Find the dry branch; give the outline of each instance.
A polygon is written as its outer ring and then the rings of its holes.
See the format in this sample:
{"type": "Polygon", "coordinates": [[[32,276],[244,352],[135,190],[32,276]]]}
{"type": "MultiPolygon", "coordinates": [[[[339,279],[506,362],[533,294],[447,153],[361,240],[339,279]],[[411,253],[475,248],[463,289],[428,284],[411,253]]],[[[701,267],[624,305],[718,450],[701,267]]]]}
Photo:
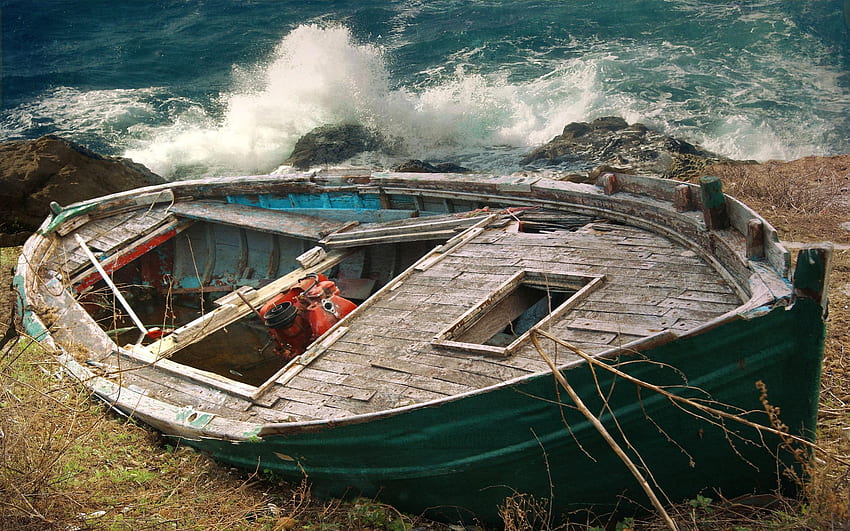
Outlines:
{"type": "Polygon", "coordinates": [[[542,348],[537,337],[532,335],[532,340],[538,352],[550,368],[555,378],[566,391],[579,410],[591,423],[616,454],[624,463],[635,478],[649,498],[656,510],[664,519],[670,530],[678,531],[678,527],[666,511],[651,487],[632,460],[626,454],[610,434],[598,418],[594,416],[552,361],[546,354],[542,348]]]}
{"type": "Polygon", "coordinates": [[[660,387],[643,381],[602,362],[586,353],[577,347],[542,330],[536,329],[533,333],[547,338],[562,346],[568,348],[594,366],[600,367],[634,384],[658,393],[672,401],[690,406],[707,414],[716,416],[736,422],[755,429],[761,432],[769,433],[802,444],[822,453],[827,457],[846,466],[850,466],[850,461],[831,454],[818,445],[802,437],[780,431],[774,428],[756,423],[736,415],[708,406],[687,398],[672,393],[660,387]]]}

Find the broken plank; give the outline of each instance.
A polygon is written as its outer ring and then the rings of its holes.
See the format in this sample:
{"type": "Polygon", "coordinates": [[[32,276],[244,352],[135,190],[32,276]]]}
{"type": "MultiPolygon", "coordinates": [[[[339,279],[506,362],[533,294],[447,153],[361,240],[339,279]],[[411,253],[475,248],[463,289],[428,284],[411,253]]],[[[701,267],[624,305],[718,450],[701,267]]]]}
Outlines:
{"type": "MultiPolygon", "coordinates": [[[[185,346],[198,341],[233,322],[252,313],[251,306],[240,300],[219,307],[187,324],[148,346],[145,350],[158,358],[166,357],[171,353],[185,346]]],[[[309,273],[325,271],[342,261],[349,253],[342,251],[333,251],[321,262],[309,268],[298,268],[267,285],[248,294],[247,300],[255,307],[261,306],[269,299],[290,286],[309,273]]]]}

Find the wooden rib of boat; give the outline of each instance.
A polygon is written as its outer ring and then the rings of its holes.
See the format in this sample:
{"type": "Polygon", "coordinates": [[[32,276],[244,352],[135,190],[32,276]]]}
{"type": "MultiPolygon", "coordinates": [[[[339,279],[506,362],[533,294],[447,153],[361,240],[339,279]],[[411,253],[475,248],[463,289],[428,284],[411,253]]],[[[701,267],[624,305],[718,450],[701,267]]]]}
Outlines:
{"type": "Polygon", "coordinates": [[[553,515],[582,507],[603,511],[648,503],[643,490],[591,423],[558,386],[541,352],[553,359],[576,393],[651,475],[655,488],[673,502],[716,491],[727,497],[794,487],[783,470],[798,466],[785,438],[687,406],[590,363],[566,344],[643,381],[770,428],[764,402],[779,407],[790,434],[811,441],[815,432],[830,246],[802,250],[791,283],[791,260],[773,228],[753,211],[718,190],[718,179],[704,179],[700,186],[644,177],[605,174],[597,184],[579,184],[532,176],[339,172],[290,176],[260,176],[175,182],[56,208],[25,246],[14,277],[24,329],[55,353],[66,370],[113,407],[226,462],[252,469],[270,470],[295,481],[307,477],[317,495],[373,495],[404,510],[449,519],[476,518],[493,522],[504,499],[517,493],[548,499],[553,515]],[[303,297],[321,272],[356,309],[335,319],[300,351],[272,338],[260,310],[287,292],[303,297]]]}

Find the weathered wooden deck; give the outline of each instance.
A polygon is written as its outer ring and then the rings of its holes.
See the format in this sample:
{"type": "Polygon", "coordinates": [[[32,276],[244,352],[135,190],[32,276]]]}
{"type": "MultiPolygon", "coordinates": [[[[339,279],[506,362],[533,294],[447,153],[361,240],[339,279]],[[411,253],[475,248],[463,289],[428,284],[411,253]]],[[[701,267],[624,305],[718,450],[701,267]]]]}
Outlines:
{"type": "MultiPolygon", "coordinates": [[[[347,324],[347,331],[322,354],[290,379],[271,385],[260,400],[270,408],[250,408],[269,420],[336,418],[402,406],[470,391],[548,368],[530,341],[506,359],[442,348],[431,343],[434,337],[519,270],[531,270],[604,276],[604,283],[548,327],[549,332],[590,352],[598,352],[668,330],[686,330],[739,306],[742,301],[711,267],[687,249],[641,229],[604,223],[593,223],[577,231],[534,234],[517,232],[514,226],[486,230],[424,271],[416,271],[347,324]]],[[[576,355],[558,352],[557,359],[563,363],[576,355]]]]}
{"type": "MultiPolygon", "coordinates": [[[[471,391],[536,372],[547,370],[547,366],[530,341],[505,358],[433,345],[435,338],[472,307],[491,296],[496,289],[520,270],[603,277],[601,284],[547,326],[545,330],[593,354],[668,330],[685,331],[741,305],[741,299],[712,267],[687,248],[642,229],[601,221],[590,223],[577,230],[533,234],[518,231],[516,223],[485,229],[440,256],[440,260],[428,260],[374,299],[370,306],[352,315],[321,355],[284,373],[257,392],[255,388],[234,382],[236,393],[179,375],[178,371],[144,369],[145,358],[111,354],[96,362],[122,368],[117,377],[130,389],[173,403],[183,403],[201,410],[238,419],[269,422],[337,418],[414,404],[471,391]]],[[[176,333],[148,347],[149,363],[176,348],[176,333]]],[[[563,350],[549,353],[562,363],[578,357],[563,350]]],[[[219,326],[206,321],[205,332],[219,326]]],[[[249,314],[247,306],[240,315],[249,314]]]]}
{"type": "MultiPolygon", "coordinates": [[[[554,221],[555,229],[537,233],[521,232],[516,222],[487,224],[497,218],[480,213],[468,218],[449,216],[402,220],[371,228],[331,221],[317,229],[300,222],[304,216],[215,203],[194,202],[176,206],[161,205],[101,219],[94,219],[75,230],[107,265],[121,262],[122,255],[185,227],[188,219],[238,225],[245,214],[261,218],[250,224],[254,229],[315,240],[321,238],[332,251],[323,267],[331,267],[346,257],[348,247],[383,244],[438,235],[445,238],[466,228],[456,244],[445,252],[425,259],[349,318],[318,355],[281,372],[259,389],[222,378],[208,382],[202,371],[179,367],[162,370],[148,368],[154,362],[165,367],[171,360],[156,361],[180,348],[180,337],[208,333],[250,313],[248,306],[218,310],[195,331],[190,326],[128,356],[114,351],[97,360],[84,360],[91,366],[120,371],[115,376],[128,390],[211,413],[248,421],[277,422],[340,418],[423,402],[476,390],[548,368],[530,340],[503,357],[436,344],[435,339],[520,271],[601,279],[599,283],[545,325],[547,331],[593,354],[667,331],[686,331],[741,305],[739,293],[709,264],[689,248],[641,228],[563,215],[562,225],[579,230],[557,230],[559,220],[542,217],[544,226],[554,221]],[[188,379],[180,371],[193,373],[188,379]]],[[[84,287],[87,277],[98,278],[70,235],[58,239],[51,266],[84,287]]],[[[245,294],[258,300],[264,291],[278,291],[304,271],[294,271],[266,288],[245,294]]],[[[549,353],[562,363],[578,357],[563,350],[549,353]]]]}

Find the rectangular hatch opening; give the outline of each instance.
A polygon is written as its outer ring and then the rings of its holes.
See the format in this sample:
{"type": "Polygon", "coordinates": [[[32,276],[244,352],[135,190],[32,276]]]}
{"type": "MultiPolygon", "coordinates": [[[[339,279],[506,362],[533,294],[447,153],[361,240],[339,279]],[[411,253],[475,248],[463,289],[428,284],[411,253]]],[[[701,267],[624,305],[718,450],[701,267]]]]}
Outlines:
{"type": "Polygon", "coordinates": [[[438,347],[503,357],[510,356],[529,339],[533,330],[547,325],[584,299],[590,292],[600,285],[604,277],[600,275],[589,275],[574,273],[559,273],[536,271],[520,271],[435,337],[431,344],[438,347]]]}

